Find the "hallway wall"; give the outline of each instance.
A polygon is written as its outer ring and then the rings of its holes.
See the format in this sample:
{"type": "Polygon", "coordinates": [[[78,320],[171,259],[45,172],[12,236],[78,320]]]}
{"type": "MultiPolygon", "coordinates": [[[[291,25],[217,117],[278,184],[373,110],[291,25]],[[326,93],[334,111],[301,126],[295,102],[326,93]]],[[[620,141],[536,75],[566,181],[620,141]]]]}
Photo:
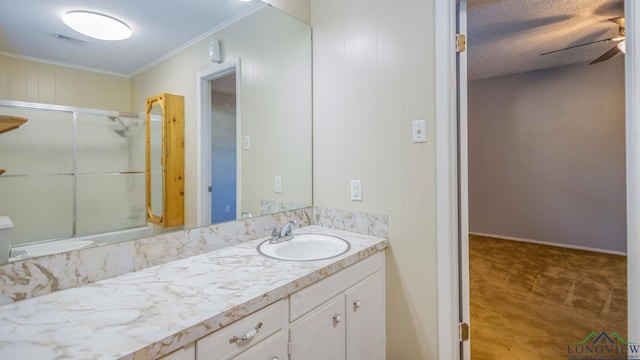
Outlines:
{"type": "Polygon", "coordinates": [[[591,66],[583,64],[490,79],[469,82],[469,215],[471,232],[618,252],[626,252],[625,167],[625,122],[624,57],[618,56],[609,61],[591,66]]]}

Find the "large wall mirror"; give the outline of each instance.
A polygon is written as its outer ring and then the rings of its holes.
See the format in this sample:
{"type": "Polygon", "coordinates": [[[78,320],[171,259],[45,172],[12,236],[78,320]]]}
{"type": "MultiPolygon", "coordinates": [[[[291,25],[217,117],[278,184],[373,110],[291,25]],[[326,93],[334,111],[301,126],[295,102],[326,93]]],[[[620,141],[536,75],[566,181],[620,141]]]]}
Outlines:
{"type": "Polygon", "coordinates": [[[311,31],[307,25],[272,7],[267,7],[215,34],[214,38],[223,43],[223,63],[210,66],[199,73],[199,127],[200,145],[198,151],[202,159],[200,164],[201,176],[198,183],[198,224],[203,225],[311,206],[311,31]]]}
{"type": "MultiPolygon", "coordinates": [[[[110,220],[120,216],[127,223],[126,230],[135,230],[125,237],[110,233],[100,239],[92,237],[90,246],[150,236],[154,227],[145,225],[145,201],[143,184],[145,167],[139,159],[144,159],[144,127],[145,99],[161,93],[173,93],[184,95],[185,125],[185,190],[184,227],[180,229],[239,219],[245,216],[257,216],[312,206],[311,63],[311,30],[308,25],[272,6],[266,6],[225,26],[209,36],[194,43],[131,78],[131,113],[98,112],[95,122],[107,129],[108,136],[99,137],[105,141],[115,138],[123,144],[122,163],[116,170],[126,175],[116,184],[125,189],[135,188],[135,192],[123,194],[123,199],[130,202],[131,213],[111,209],[104,215],[98,208],[78,213],[110,220]],[[232,194],[234,204],[215,195],[214,181],[221,173],[215,160],[220,145],[236,147],[235,179],[223,193],[232,194]],[[208,45],[211,39],[219,39],[222,52],[222,63],[214,63],[209,60],[208,45]],[[226,110],[236,109],[235,130],[219,130],[231,124],[226,110]],[[222,79],[218,70],[235,68],[234,79],[222,79]],[[230,95],[227,88],[219,82],[224,80],[236,84],[235,94],[230,95]],[[215,207],[227,213],[226,218],[213,218],[215,207]],[[210,86],[207,93],[201,92],[202,83],[210,86]],[[208,98],[203,102],[197,101],[203,94],[208,98]],[[205,73],[213,77],[196,76],[205,73]],[[276,178],[281,184],[276,189],[276,178]],[[203,112],[202,103],[208,109],[203,112]]],[[[26,236],[20,245],[27,245],[32,237],[40,244],[50,238],[63,243],[71,231],[59,232],[49,238],[26,236]]],[[[54,228],[58,222],[50,214],[63,215],[59,210],[40,217],[43,221],[37,229],[54,228]]],[[[105,186],[103,180],[98,179],[87,194],[98,194],[105,186]]],[[[71,250],[62,246],[47,253],[71,250]]],[[[82,192],[78,191],[76,200],[82,203],[82,192]]],[[[82,127],[84,123],[80,119],[77,126],[82,127]]],[[[226,174],[234,170],[221,170],[226,174]]],[[[63,183],[64,190],[71,187],[63,183]]]]}

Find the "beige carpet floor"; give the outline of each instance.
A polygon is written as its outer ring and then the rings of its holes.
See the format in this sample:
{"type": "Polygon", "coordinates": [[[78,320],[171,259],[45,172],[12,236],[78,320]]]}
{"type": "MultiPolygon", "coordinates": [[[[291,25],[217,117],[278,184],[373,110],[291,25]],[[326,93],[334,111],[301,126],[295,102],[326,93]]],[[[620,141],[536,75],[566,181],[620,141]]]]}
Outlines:
{"type": "Polygon", "coordinates": [[[592,332],[618,333],[625,340],[627,333],[626,257],[586,251],[497,239],[472,235],[469,241],[470,260],[471,350],[472,360],[529,359],[569,359],[569,344],[583,340],[592,332]]]}

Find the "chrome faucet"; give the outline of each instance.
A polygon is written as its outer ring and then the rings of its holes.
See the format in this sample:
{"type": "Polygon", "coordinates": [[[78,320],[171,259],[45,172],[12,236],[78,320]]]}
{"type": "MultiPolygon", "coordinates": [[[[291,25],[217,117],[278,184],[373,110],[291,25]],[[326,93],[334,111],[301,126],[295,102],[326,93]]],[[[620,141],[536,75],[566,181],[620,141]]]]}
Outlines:
{"type": "Polygon", "coordinates": [[[283,242],[289,240],[293,239],[292,230],[292,226],[298,226],[298,223],[294,220],[290,220],[282,227],[278,224],[277,224],[268,230],[272,230],[271,237],[272,238],[268,241],[272,244],[283,242]]]}

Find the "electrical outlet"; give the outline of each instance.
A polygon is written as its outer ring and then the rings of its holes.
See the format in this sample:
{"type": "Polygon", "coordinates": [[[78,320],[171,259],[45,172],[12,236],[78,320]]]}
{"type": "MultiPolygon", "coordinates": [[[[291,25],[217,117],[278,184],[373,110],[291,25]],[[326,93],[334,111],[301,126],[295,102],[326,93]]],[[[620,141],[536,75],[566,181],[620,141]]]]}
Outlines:
{"type": "Polygon", "coordinates": [[[281,176],[275,176],[274,189],[275,192],[277,193],[281,193],[282,191],[282,181],[281,176]]]}
{"type": "Polygon", "coordinates": [[[362,201],[362,187],[361,180],[351,180],[351,200],[354,201],[362,201]]]}

